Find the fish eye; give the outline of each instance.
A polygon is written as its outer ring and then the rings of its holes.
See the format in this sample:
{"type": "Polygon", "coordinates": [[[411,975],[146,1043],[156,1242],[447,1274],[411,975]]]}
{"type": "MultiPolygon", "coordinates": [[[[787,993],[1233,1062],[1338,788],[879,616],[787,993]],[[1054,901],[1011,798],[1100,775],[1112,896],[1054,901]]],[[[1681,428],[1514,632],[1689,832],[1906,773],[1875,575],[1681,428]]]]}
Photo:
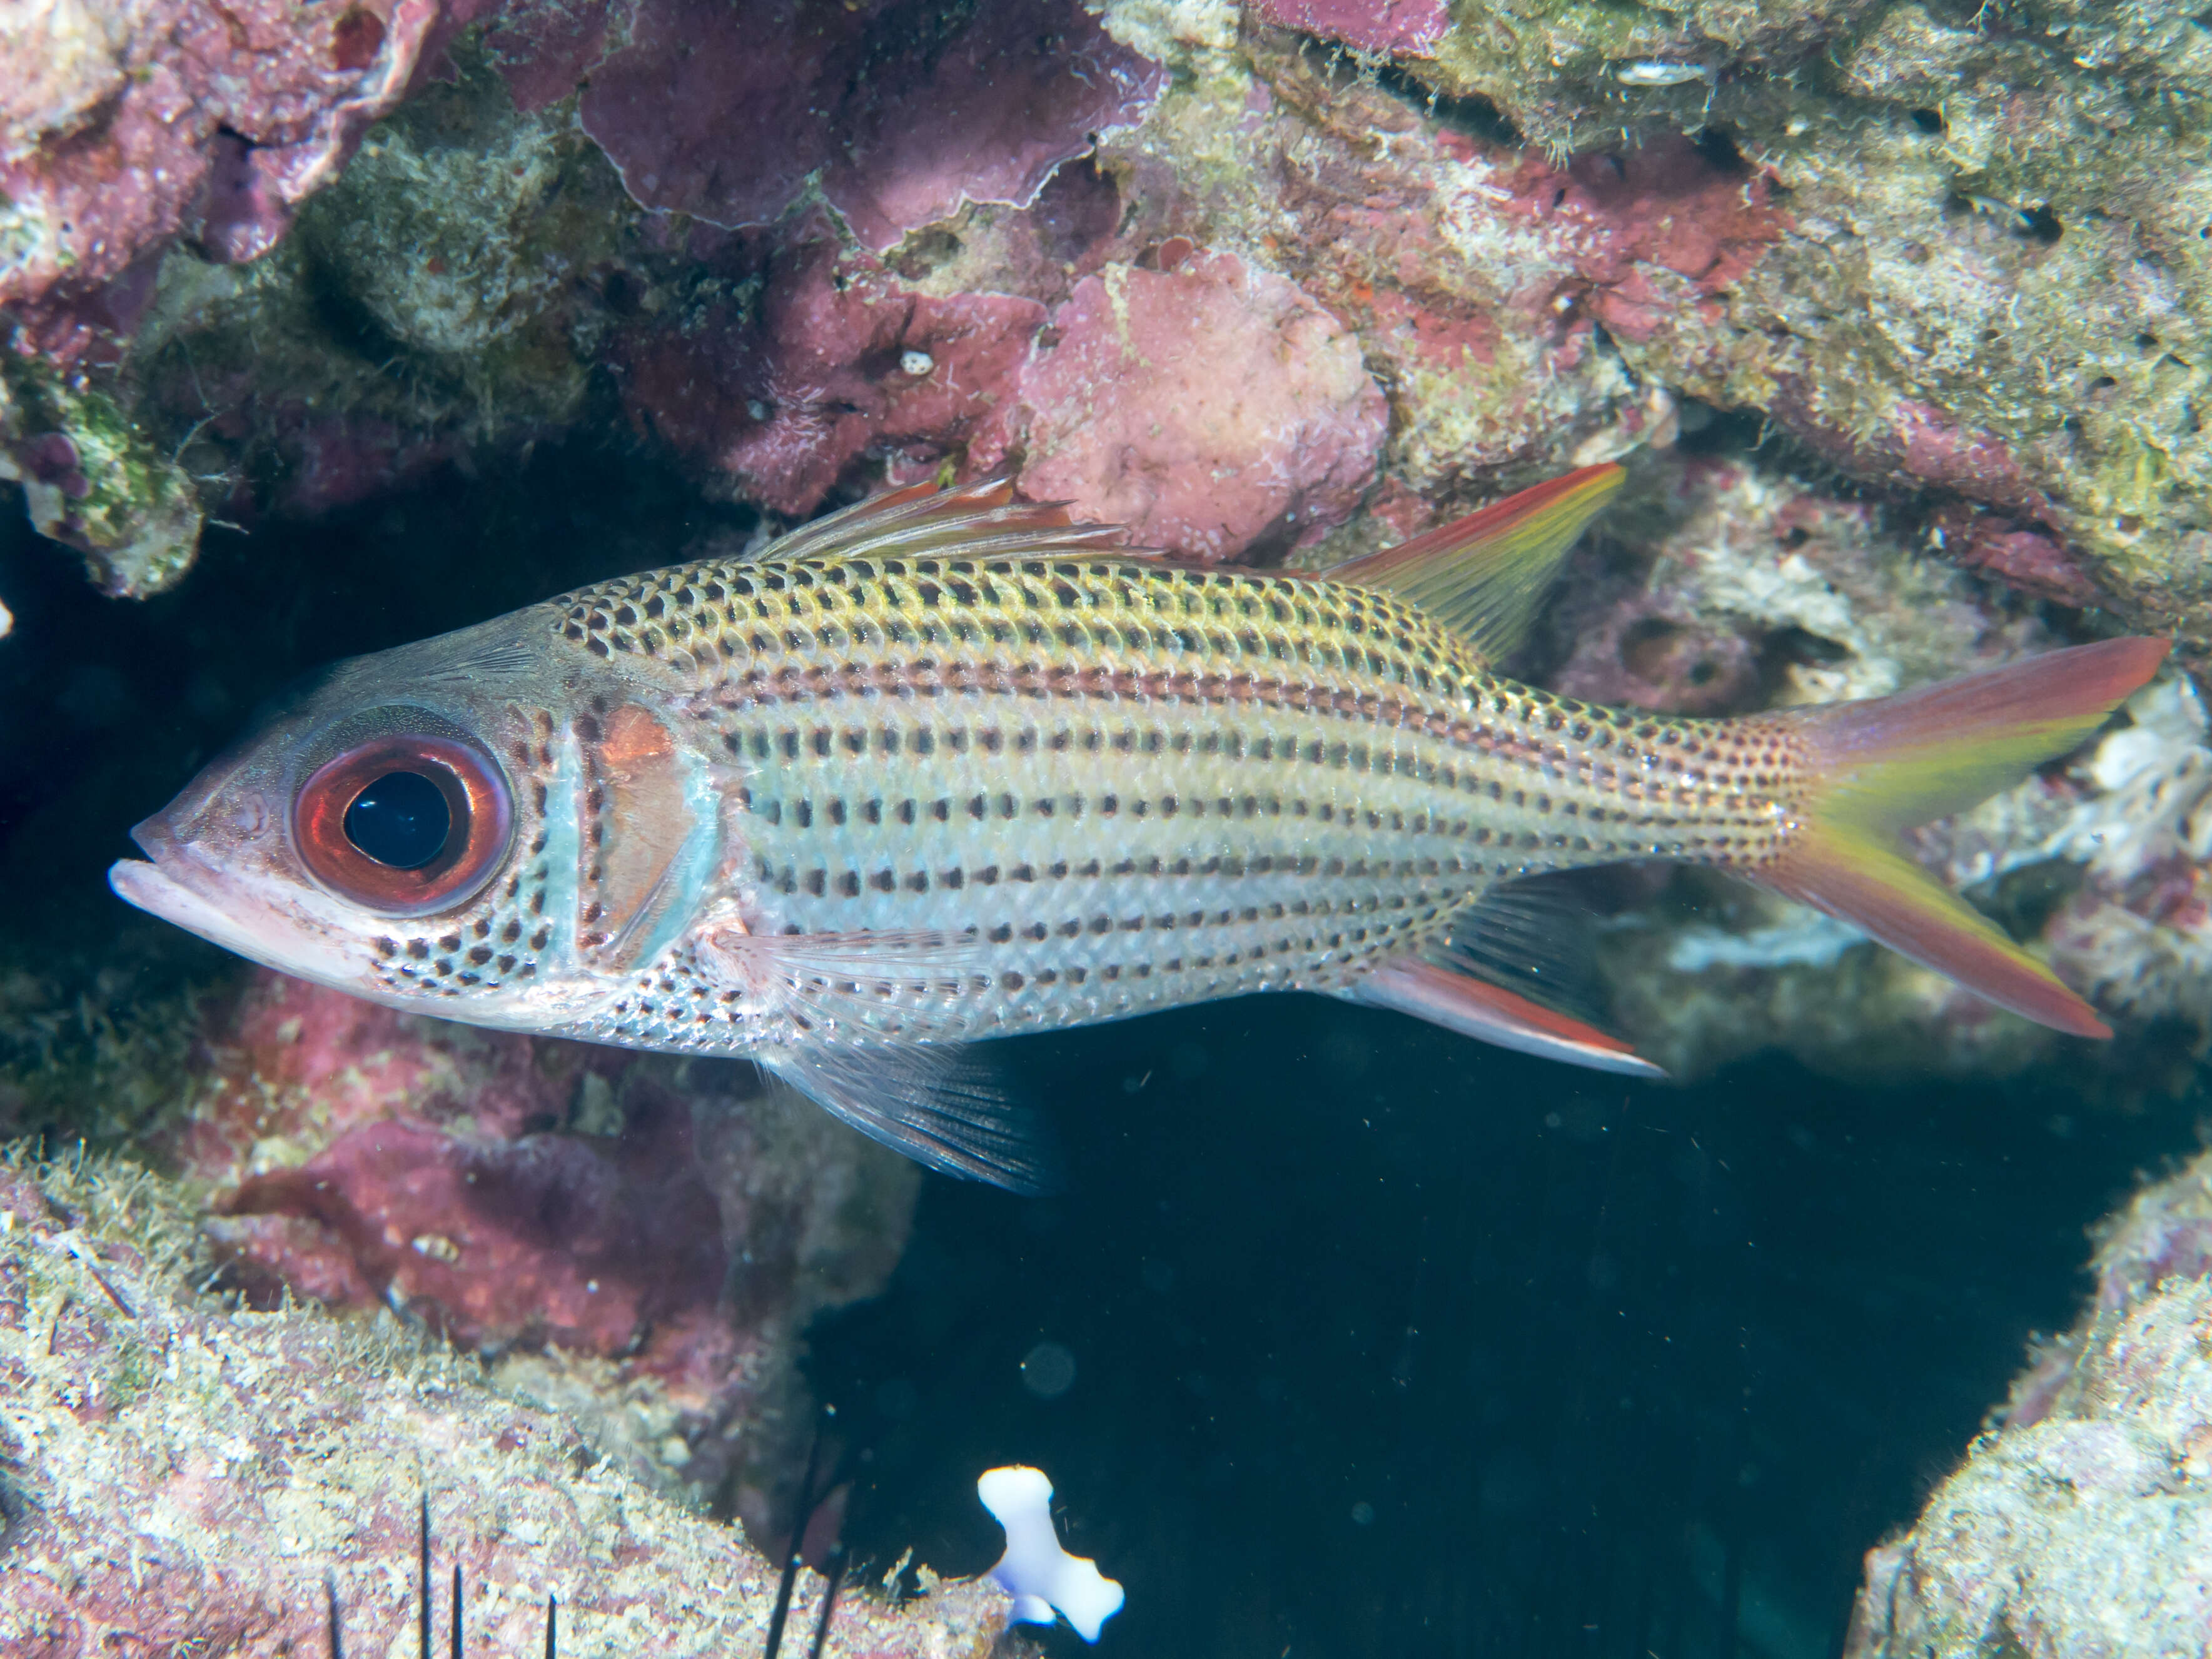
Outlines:
{"type": "Polygon", "coordinates": [[[479,890],[497,868],[512,839],[511,796],[505,776],[488,755],[470,743],[444,736],[390,733],[355,744],[318,767],[297,792],[291,817],[295,846],[314,879],[343,898],[390,917],[422,916],[460,905],[479,890]]]}
{"type": "Polygon", "coordinates": [[[443,850],[449,839],[453,816],[444,793],[434,781],[418,771],[401,770],[387,773],[368,785],[345,810],[342,823],[346,839],[357,850],[377,863],[393,869],[415,870],[428,865],[443,850]]]}

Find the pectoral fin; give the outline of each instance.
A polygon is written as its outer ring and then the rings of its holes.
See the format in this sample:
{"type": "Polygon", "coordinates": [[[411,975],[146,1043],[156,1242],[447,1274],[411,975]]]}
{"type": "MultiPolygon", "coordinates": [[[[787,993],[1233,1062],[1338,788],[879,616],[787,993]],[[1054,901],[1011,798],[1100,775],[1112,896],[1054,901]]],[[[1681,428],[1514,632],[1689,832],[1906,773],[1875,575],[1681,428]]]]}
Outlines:
{"type": "Polygon", "coordinates": [[[976,1034],[959,994],[988,977],[987,947],[973,931],[858,930],[800,934],[755,934],[726,922],[707,925],[697,937],[694,954],[700,969],[716,982],[741,993],[750,1008],[787,1014],[811,1034],[843,1042],[957,1042],[976,1034]]]}
{"type": "Polygon", "coordinates": [[[783,1081],[853,1127],[939,1173],[993,1184],[1027,1196],[1044,1194],[1057,1186],[1057,1160],[1039,1119],[1012,1102],[988,1072],[964,1050],[953,1045],[827,1043],[768,1056],[763,1063],[783,1081]]]}

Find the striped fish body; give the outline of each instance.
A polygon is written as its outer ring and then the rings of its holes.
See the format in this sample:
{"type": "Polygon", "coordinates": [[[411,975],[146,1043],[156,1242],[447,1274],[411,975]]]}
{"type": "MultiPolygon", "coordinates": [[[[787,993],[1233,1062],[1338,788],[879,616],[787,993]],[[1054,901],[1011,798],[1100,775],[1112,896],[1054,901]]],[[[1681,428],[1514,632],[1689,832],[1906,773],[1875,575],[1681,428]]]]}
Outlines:
{"type": "MultiPolygon", "coordinates": [[[[1753,863],[1771,855],[1785,832],[1800,765],[1785,721],[1674,726],[1572,703],[1486,673],[1464,641],[1389,593],[1279,574],[1190,570],[1098,553],[1043,558],[836,557],[666,571],[556,604],[562,633],[702,756],[722,805],[723,877],[709,896],[754,939],[864,935],[944,941],[931,961],[877,954],[894,971],[830,975],[800,952],[801,977],[837,981],[832,1019],[880,1037],[969,1037],[1085,1023],[1257,990],[1346,990],[1379,962],[1431,947],[1494,884],[1534,872],[1655,855],[1753,863]]],[[[592,1036],[647,1046],[719,1046],[748,1016],[694,960],[670,992],[656,963],[592,1036]]],[[[769,983],[748,1041],[804,1041],[805,996],[779,1011],[769,983]]]]}
{"type": "Polygon", "coordinates": [[[1546,577],[1621,476],[1600,466],[1320,577],[1176,568],[994,487],[902,492],[812,525],[752,560],[693,564],[601,585],[454,634],[333,666],[132,833],[149,856],[110,871],[121,896],[262,963],[389,1004],[508,1029],[757,1060],[848,1121],[943,1170],[1032,1185],[1036,1158],[1013,1116],[962,1058],[970,1039],[1098,1021],[1257,990],[1304,988],[1376,1003],[1506,1046],[1625,1072],[1651,1070],[1615,1038],[1484,977],[1478,959],[1498,889],[1531,873],[1656,855],[1723,867],[1838,915],[2010,1009],[2082,1036],[2106,1029],[2046,969],[1897,854],[1892,832],[1968,805],[2081,740],[2166,654],[2163,641],[2107,641],[1893,698],[1725,721],[1671,720],[1576,704],[1490,671],[1534,611],[1546,577]]]}

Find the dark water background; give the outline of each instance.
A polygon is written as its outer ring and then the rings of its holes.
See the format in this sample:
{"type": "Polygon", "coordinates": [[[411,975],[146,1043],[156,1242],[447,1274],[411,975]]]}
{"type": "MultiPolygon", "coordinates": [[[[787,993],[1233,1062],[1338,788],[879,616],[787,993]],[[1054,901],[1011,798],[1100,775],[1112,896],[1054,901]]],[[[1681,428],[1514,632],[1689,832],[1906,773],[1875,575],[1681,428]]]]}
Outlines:
{"type": "MultiPolygon", "coordinates": [[[[1272,1659],[1300,1655],[1819,1656],[1838,1650],[1863,1549],[1909,1518],[2002,1395],[2031,1331],[2065,1326],[2084,1287],[2085,1227],[2193,1136],[2191,1102],[2124,1117],[2038,1085],[1852,1090],[1766,1061],[1693,1089],[1653,1088],[1517,1059],[1392,1017],[1304,998],[1273,997],[1008,1046],[1009,1066],[1060,1122],[1075,1179],[1063,1196],[1033,1201],[934,1180],[890,1291],[817,1331],[811,1374],[868,1462],[849,1536],[879,1570],[906,1549],[949,1575],[988,1567],[1000,1543],[972,1486],[994,1463],[1036,1462],[1056,1481],[1066,1537],[1128,1587],[1101,1654],[1272,1659]],[[1048,1401],[1024,1386],[1022,1360],[1043,1341],[1073,1357],[1073,1384],[1048,1401]]],[[[0,872],[10,898],[0,951],[124,1006],[210,957],[106,897],[102,874],[132,821],[161,804],[277,685],[316,662],[458,626],[588,578],[669,562],[707,533],[740,534],[749,521],[621,454],[575,451],[303,526],[210,532],[202,567],[178,594],[135,605],[91,594],[64,555],[0,509],[0,592],[18,618],[0,663],[0,872]]]]}

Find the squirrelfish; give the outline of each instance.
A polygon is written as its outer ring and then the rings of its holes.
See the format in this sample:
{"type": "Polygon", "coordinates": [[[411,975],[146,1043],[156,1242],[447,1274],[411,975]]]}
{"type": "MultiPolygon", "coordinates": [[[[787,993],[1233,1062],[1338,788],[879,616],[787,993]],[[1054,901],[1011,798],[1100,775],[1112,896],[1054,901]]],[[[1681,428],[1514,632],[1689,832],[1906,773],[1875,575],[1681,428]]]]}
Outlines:
{"type": "Polygon", "coordinates": [[[134,836],[152,861],[119,861],[110,879],[125,899],[262,963],[383,1003],[477,1024],[638,1048],[750,1057],[856,1126],[939,1168],[1022,1187],[1036,1180],[1031,1146],[962,1045],[1258,991],[1305,990],[1389,1007],[1503,1045],[1624,1072],[1652,1070],[1620,1041],[1485,974],[1482,957],[1516,880],[1538,872],[1651,857],[1710,865],[1819,908],[2027,1018],[2079,1035],[2110,1035],[2079,995],[1895,848],[1894,832],[1970,805],[2078,743],[2161,663],[2165,641],[2113,639],[1881,700],[1706,720],[1593,707],[1501,678],[1490,668],[1516,642],[1567,548],[1622,478],[1613,465],[1584,469],[1326,575],[1180,566],[996,485],[900,490],[817,522],[745,558],[696,562],[594,586],[453,634],[337,665],[295,690],[134,836]]]}

